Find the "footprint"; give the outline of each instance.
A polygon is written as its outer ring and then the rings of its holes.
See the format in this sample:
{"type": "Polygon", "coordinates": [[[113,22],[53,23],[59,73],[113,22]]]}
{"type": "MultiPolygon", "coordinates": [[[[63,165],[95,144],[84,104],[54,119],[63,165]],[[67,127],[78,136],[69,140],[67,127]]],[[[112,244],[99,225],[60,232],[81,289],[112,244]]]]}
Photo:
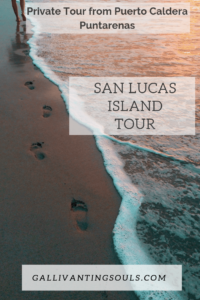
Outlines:
{"type": "Polygon", "coordinates": [[[27,55],[28,56],[30,52],[31,51],[27,49],[22,51],[25,55],[27,55]]]}
{"type": "Polygon", "coordinates": [[[34,86],[32,81],[28,81],[25,83],[25,87],[26,86],[31,90],[35,89],[35,86],[34,86]]]}
{"type": "Polygon", "coordinates": [[[45,106],[47,105],[43,106],[43,117],[46,118],[50,116],[51,116],[52,112],[52,108],[49,106],[45,106]]]}
{"type": "Polygon", "coordinates": [[[18,55],[19,55],[24,57],[29,56],[30,50],[28,49],[18,49],[13,52],[18,55]]]}
{"type": "Polygon", "coordinates": [[[46,156],[42,151],[41,153],[42,145],[43,144],[45,143],[43,142],[36,142],[38,143],[33,143],[30,148],[30,152],[31,150],[35,155],[35,157],[39,160],[43,160],[46,156]]]}
{"type": "Polygon", "coordinates": [[[71,203],[71,211],[72,211],[75,222],[76,228],[82,231],[86,231],[88,227],[87,216],[88,209],[86,204],[82,201],[73,199],[71,203]]]}

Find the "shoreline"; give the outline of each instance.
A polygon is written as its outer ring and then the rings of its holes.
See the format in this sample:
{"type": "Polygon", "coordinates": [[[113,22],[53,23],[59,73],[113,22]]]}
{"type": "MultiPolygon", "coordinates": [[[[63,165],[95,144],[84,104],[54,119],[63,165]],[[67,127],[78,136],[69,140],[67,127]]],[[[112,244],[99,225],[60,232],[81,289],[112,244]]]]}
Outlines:
{"type": "Polygon", "coordinates": [[[68,136],[68,116],[64,102],[57,87],[44,76],[39,69],[34,66],[30,57],[26,34],[21,23],[19,31],[15,33],[16,23],[12,10],[11,3],[5,3],[3,10],[5,17],[1,22],[3,46],[1,50],[4,60],[1,59],[1,122],[2,126],[1,139],[1,164],[2,168],[1,177],[1,224],[2,294],[5,299],[45,299],[105,299],[138,299],[133,292],[21,292],[21,264],[121,264],[113,247],[112,231],[118,213],[121,200],[110,177],[105,170],[102,157],[97,147],[93,136],[68,136]],[[73,200],[80,201],[76,204],[86,208],[81,212],[72,205],[73,200]]]}

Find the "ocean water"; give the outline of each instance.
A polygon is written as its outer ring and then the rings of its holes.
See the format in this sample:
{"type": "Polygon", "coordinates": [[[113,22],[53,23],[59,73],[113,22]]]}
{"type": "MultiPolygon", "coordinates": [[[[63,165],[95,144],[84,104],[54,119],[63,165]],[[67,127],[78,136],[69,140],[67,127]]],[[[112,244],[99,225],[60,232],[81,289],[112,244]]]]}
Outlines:
{"type": "Polygon", "coordinates": [[[122,264],[183,264],[183,292],[137,292],[140,299],[150,300],[179,299],[200,299],[200,157],[200,5],[199,1],[191,0],[191,30],[190,34],[170,35],[93,35],[41,34],[36,22],[33,28],[34,34],[29,43],[31,47],[30,54],[36,64],[48,78],[58,85],[68,110],[68,84],[69,76],[132,77],[154,77],[181,76],[196,77],[196,136],[95,136],[97,146],[102,154],[105,166],[122,198],[122,204],[114,228],[114,245],[122,264]]]}

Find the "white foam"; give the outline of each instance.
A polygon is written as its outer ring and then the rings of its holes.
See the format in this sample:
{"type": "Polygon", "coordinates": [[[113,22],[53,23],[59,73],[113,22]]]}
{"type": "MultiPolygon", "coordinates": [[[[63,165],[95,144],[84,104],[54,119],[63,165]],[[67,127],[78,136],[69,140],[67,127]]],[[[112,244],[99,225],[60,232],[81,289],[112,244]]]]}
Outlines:
{"type": "MultiPolygon", "coordinates": [[[[107,171],[112,178],[115,186],[122,198],[122,201],[118,216],[113,230],[114,236],[114,245],[120,259],[123,264],[156,264],[146,253],[145,247],[139,239],[136,232],[136,224],[139,208],[142,200],[142,196],[137,188],[133,186],[129,178],[123,170],[124,166],[113,147],[113,143],[109,136],[95,136],[97,145],[103,156],[105,166],[107,171]]],[[[28,42],[31,48],[30,55],[33,60],[34,64],[38,66],[44,74],[45,77],[49,79],[59,87],[67,109],[68,109],[68,82],[63,82],[46,64],[44,58],[36,56],[38,48],[36,43],[40,33],[37,21],[31,20],[33,26],[33,36],[28,42]]],[[[145,300],[151,299],[158,300],[166,300],[175,299],[173,300],[184,299],[180,297],[178,292],[158,292],[137,292],[140,299],[145,300]]],[[[83,123],[79,118],[80,114],[77,113],[77,115],[71,116],[76,120],[83,123]]],[[[85,112],[79,111],[80,107],[77,106],[77,110],[83,114],[85,112]]],[[[90,123],[90,129],[93,130],[92,123],[90,123]]]]}

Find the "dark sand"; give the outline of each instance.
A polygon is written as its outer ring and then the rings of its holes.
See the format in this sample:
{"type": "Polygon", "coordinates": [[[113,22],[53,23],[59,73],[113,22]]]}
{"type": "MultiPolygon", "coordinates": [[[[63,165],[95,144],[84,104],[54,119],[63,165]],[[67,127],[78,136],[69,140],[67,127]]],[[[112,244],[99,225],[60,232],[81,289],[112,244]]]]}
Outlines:
{"type": "Polygon", "coordinates": [[[121,200],[113,185],[112,181],[105,170],[102,157],[96,146],[93,136],[68,136],[68,116],[58,88],[47,79],[43,75],[33,64],[31,58],[27,55],[29,48],[26,42],[27,37],[20,26],[20,34],[16,32],[16,24],[10,1],[3,1],[1,8],[0,26],[1,30],[0,57],[0,123],[1,127],[0,136],[0,164],[1,168],[0,177],[0,250],[1,263],[0,272],[0,299],[6,300],[41,299],[47,300],[56,299],[136,299],[135,293],[129,292],[21,292],[21,264],[120,264],[114,249],[112,238],[112,231],[118,212],[121,200]],[[71,202],[73,198],[83,201],[87,208],[81,213],[75,209],[71,210],[71,202]],[[25,83],[30,81],[34,83],[30,85],[25,83]],[[52,108],[42,109],[46,105],[52,108]],[[29,88],[34,85],[34,89],[29,88]]]}

